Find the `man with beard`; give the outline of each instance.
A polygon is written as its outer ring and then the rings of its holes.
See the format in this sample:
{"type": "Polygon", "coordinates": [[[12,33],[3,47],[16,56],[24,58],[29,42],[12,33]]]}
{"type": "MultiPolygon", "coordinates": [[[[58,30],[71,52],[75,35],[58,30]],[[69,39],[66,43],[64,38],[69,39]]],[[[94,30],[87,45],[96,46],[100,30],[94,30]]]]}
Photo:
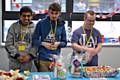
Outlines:
{"type": "Polygon", "coordinates": [[[102,46],[101,45],[102,42],[101,35],[99,31],[93,27],[94,24],[96,19],[96,15],[94,11],[88,10],[90,11],[87,11],[84,15],[84,24],[73,32],[72,38],[71,40],[73,51],[73,58],[76,54],[78,56],[82,54],[85,54],[84,58],[88,59],[85,61],[87,61],[85,65],[86,66],[97,66],[98,64],[98,54],[101,50],[102,46]]]}

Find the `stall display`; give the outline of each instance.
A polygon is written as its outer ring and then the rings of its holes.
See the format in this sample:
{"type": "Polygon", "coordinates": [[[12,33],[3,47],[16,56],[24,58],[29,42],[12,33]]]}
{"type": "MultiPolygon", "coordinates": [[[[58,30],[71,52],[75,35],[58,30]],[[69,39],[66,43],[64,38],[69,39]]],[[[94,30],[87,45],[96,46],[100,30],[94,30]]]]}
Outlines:
{"type": "MultiPolygon", "coordinates": [[[[120,78],[120,72],[119,74],[120,69],[119,68],[117,69],[113,68],[109,66],[94,66],[90,67],[86,67],[82,68],[82,72],[83,70],[84,72],[81,76],[81,67],[77,68],[73,74],[68,72],[68,70],[65,76],[66,76],[66,78],[61,80],[83,80],[85,77],[85,80],[93,80],[93,78],[96,80],[103,80],[103,78],[106,80],[112,80],[110,79],[115,80],[119,80],[120,78]]],[[[54,78],[54,72],[33,72],[25,71],[21,72],[18,70],[14,70],[6,71],[0,70],[0,80],[60,80],[62,79],[58,79],[54,78]]]]}
{"type": "Polygon", "coordinates": [[[88,55],[89,56],[87,53],[82,53],[84,54],[80,53],[82,54],[75,55],[72,60],[69,67],[70,75],[71,73],[72,77],[81,77],[92,78],[96,78],[111,77],[115,77],[119,72],[120,71],[116,69],[109,66],[85,66],[84,67],[85,63],[86,65],[89,59],[88,55]]]}
{"type": "Polygon", "coordinates": [[[97,78],[110,77],[114,77],[118,74],[118,70],[113,68],[109,66],[91,66],[93,67],[88,67],[80,68],[82,67],[76,68],[75,68],[73,73],[71,73],[72,77],[84,77],[93,78],[97,78]],[[83,72],[83,74],[80,73],[83,72]]]}

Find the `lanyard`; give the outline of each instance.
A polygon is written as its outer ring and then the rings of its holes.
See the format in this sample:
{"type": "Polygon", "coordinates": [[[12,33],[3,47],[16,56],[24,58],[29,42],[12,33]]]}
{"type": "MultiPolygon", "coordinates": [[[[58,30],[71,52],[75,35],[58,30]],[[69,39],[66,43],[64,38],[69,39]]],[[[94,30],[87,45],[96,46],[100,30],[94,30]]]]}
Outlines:
{"type": "Polygon", "coordinates": [[[86,34],[86,36],[85,36],[87,41],[86,46],[87,46],[90,41],[90,37],[92,36],[92,32],[93,28],[91,30],[89,38],[88,38],[85,30],[83,26],[83,30],[84,34],[86,34]]]}
{"type": "Polygon", "coordinates": [[[25,35],[28,33],[28,26],[25,27],[27,27],[24,31],[23,29],[25,29],[21,26],[20,30],[21,28],[20,32],[21,30],[20,39],[22,42],[25,38],[25,35]]]}
{"type": "Polygon", "coordinates": [[[57,26],[57,21],[55,21],[55,29],[53,31],[53,27],[51,21],[50,19],[50,21],[51,33],[55,35],[56,34],[57,26]]]}

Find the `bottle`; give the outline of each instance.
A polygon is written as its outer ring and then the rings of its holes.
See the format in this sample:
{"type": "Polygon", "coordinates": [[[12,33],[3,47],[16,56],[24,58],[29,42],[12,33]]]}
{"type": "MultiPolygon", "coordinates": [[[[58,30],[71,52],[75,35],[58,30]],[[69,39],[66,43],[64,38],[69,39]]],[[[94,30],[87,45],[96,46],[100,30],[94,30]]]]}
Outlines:
{"type": "Polygon", "coordinates": [[[53,74],[55,80],[57,77],[57,62],[58,56],[56,55],[52,55],[52,56],[54,60],[54,69],[53,74]]]}
{"type": "Polygon", "coordinates": [[[56,61],[56,63],[54,69],[54,78],[56,78],[58,80],[65,80],[66,78],[66,70],[64,66],[63,59],[62,61],[63,57],[61,56],[59,56],[56,61]]]}
{"type": "Polygon", "coordinates": [[[59,56],[59,58],[57,62],[58,62],[58,69],[57,73],[58,79],[65,80],[66,76],[66,71],[63,61],[63,57],[61,56],[59,56]]]}

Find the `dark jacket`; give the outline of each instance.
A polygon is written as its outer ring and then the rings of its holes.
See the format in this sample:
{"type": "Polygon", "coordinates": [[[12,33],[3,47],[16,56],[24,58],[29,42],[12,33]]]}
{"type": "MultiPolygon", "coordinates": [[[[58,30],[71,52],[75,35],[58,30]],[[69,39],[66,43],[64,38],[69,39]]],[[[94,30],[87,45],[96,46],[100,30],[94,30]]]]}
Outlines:
{"type": "Polygon", "coordinates": [[[38,54],[39,52],[38,56],[39,54],[38,58],[42,60],[51,60],[51,59],[50,55],[53,54],[59,55],[60,53],[61,48],[65,47],[67,44],[66,34],[65,27],[64,26],[65,22],[59,19],[58,18],[57,24],[57,28],[55,36],[57,41],[61,43],[60,44],[59,47],[55,50],[49,50],[42,46],[41,43],[42,41],[43,43],[45,39],[48,35],[51,29],[50,23],[50,19],[48,15],[47,17],[46,17],[37,23],[35,31],[33,36],[32,39],[33,43],[32,41],[34,47],[37,48],[38,48],[38,54]]]}

